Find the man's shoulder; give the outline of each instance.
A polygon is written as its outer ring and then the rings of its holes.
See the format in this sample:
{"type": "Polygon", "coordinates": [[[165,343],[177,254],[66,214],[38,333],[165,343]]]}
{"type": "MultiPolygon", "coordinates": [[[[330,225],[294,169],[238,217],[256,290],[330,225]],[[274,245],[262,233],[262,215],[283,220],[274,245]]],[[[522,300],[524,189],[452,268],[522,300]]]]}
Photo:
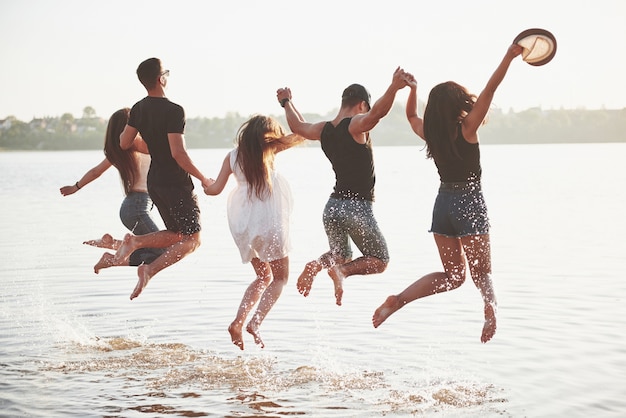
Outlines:
{"type": "Polygon", "coordinates": [[[184,115],[185,112],[182,106],[172,101],[165,97],[146,96],[135,104],[132,108],[157,109],[162,109],[173,113],[180,114],[184,115]]]}
{"type": "Polygon", "coordinates": [[[175,112],[175,113],[184,115],[185,113],[184,108],[180,105],[166,98],[165,103],[167,103],[168,109],[171,112],[175,112]]]}

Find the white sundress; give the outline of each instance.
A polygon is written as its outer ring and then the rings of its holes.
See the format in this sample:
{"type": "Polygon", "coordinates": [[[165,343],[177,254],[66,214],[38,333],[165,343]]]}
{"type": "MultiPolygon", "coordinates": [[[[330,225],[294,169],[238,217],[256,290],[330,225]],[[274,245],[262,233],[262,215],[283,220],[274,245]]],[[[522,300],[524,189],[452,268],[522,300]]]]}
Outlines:
{"type": "Polygon", "coordinates": [[[264,200],[260,200],[254,193],[249,197],[248,192],[248,184],[242,171],[236,162],[237,148],[230,152],[230,166],[238,185],[229,195],[227,205],[227,214],[230,231],[239,250],[243,263],[248,263],[255,257],[266,263],[286,257],[291,248],[289,237],[289,221],[293,204],[290,187],[286,179],[274,170],[269,173],[272,181],[272,193],[264,200]]]}

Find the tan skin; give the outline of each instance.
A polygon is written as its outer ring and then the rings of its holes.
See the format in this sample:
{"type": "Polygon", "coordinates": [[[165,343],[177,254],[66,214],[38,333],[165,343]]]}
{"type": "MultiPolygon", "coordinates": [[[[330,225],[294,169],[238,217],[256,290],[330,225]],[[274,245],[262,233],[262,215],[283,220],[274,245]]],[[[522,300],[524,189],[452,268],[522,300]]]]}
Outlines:
{"type": "MultiPolygon", "coordinates": [[[[309,295],[315,275],[325,268],[333,281],[336,304],[341,306],[343,293],[343,280],[350,276],[382,273],[387,268],[387,262],[372,256],[363,256],[353,260],[338,259],[327,252],[317,259],[307,263],[297,282],[298,291],[305,297],[309,295]]],[[[390,110],[393,104],[397,91],[407,86],[406,73],[399,66],[394,72],[391,83],[382,97],[378,99],[370,109],[364,100],[351,107],[342,107],[331,123],[336,127],[344,118],[352,118],[348,129],[356,143],[365,144],[368,134],[390,110]]],[[[277,98],[279,102],[285,99],[289,99],[285,106],[286,118],[291,131],[309,140],[320,140],[322,131],[326,121],[311,123],[306,122],[293,104],[291,90],[287,87],[277,89],[277,98]]]]}
{"type": "MultiPolygon", "coordinates": [[[[200,244],[200,232],[188,235],[177,232],[165,230],[139,236],[127,234],[113,260],[115,265],[120,265],[125,263],[132,252],[140,248],[167,248],[164,253],[148,265],[144,264],[138,267],[138,282],[130,297],[132,301],[141,293],[153,276],[162,270],[177,262],[195,250],[200,244]]],[[[192,161],[186,150],[184,135],[179,133],[168,133],[168,139],[172,156],[180,166],[192,176],[201,181],[203,189],[212,184],[213,180],[205,177],[192,161]]],[[[135,128],[127,125],[120,136],[120,145],[123,150],[132,147],[139,130],[135,128]]],[[[167,84],[167,76],[160,76],[154,88],[147,90],[149,97],[165,97],[165,88],[167,84]]]]}
{"type": "MultiPolygon", "coordinates": [[[[63,196],[67,196],[75,193],[98,178],[113,165],[106,157],[101,162],[86,172],[75,184],[61,187],[60,191],[63,196]]],[[[105,248],[114,250],[118,250],[122,243],[122,240],[116,239],[109,234],[104,234],[102,238],[84,241],[83,244],[89,245],[101,248],[105,248]]],[[[97,275],[101,269],[111,267],[114,265],[128,265],[127,261],[118,264],[114,264],[114,255],[106,251],[94,266],[94,271],[97,275]]],[[[140,136],[138,135],[133,142],[132,146],[127,150],[130,152],[135,152],[143,154],[148,154],[148,149],[146,144],[140,136]]],[[[142,180],[138,180],[131,186],[131,190],[148,193],[145,189],[145,179],[147,172],[141,172],[142,180]],[[144,187],[139,187],[136,183],[142,183],[144,187]]]]}
{"type": "MultiPolygon", "coordinates": [[[[244,322],[258,301],[257,309],[246,327],[246,331],[252,335],[256,344],[264,348],[259,329],[262,322],[279,298],[288,280],[289,272],[289,257],[285,257],[275,261],[265,262],[256,257],[251,260],[256,276],[255,280],[248,286],[243,296],[235,318],[228,328],[232,343],[244,350],[243,333],[244,322]]],[[[207,195],[218,195],[223,191],[232,172],[230,164],[230,154],[224,158],[221,169],[214,183],[203,189],[207,195]]],[[[278,153],[302,142],[304,138],[294,135],[289,135],[278,141],[273,141],[275,153],[278,153]]]]}
{"type": "MultiPolygon", "coordinates": [[[[466,275],[466,264],[469,268],[471,277],[481,294],[484,304],[484,323],[480,342],[485,343],[492,339],[496,331],[496,299],[491,279],[491,252],[489,235],[476,235],[458,238],[450,237],[434,234],[434,239],[437,246],[444,271],[427,274],[410,285],[399,294],[390,296],[385,301],[375,312],[372,319],[373,325],[376,328],[395,312],[416,299],[455,289],[464,283],[466,275]]],[[[463,137],[470,143],[478,143],[478,129],[483,123],[493,99],[495,91],[503,79],[513,59],[522,53],[522,47],[514,44],[509,47],[504,57],[476,101],[471,111],[462,119],[461,126],[463,137]]],[[[407,117],[413,130],[420,138],[424,139],[423,121],[417,114],[417,83],[412,75],[408,74],[407,79],[410,89],[406,110],[407,117]]]]}

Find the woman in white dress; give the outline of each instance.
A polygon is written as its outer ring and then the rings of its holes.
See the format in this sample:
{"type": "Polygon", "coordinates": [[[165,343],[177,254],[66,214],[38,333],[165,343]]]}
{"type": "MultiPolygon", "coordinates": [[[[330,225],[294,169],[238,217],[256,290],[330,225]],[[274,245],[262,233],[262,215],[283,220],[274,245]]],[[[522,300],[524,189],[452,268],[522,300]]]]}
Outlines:
{"type": "Polygon", "coordinates": [[[216,195],[222,192],[231,174],[236,178],[237,186],[231,193],[228,200],[227,209],[229,226],[234,240],[240,252],[243,263],[251,262],[257,278],[246,289],[235,318],[228,328],[233,343],[243,350],[243,323],[258,301],[257,310],[245,328],[252,335],[256,344],[265,347],[259,332],[260,325],[279,297],[288,279],[289,269],[288,253],[290,249],[289,234],[289,218],[292,206],[291,192],[288,184],[284,178],[274,170],[274,158],[277,153],[303,142],[304,138],[294,134],[286,135],[284,128],[273,118],[260,115],[255,115],[241,126],[237,135],[237,147],[227,154],[215,183],[203,189],[207,195],[216,195]]]}

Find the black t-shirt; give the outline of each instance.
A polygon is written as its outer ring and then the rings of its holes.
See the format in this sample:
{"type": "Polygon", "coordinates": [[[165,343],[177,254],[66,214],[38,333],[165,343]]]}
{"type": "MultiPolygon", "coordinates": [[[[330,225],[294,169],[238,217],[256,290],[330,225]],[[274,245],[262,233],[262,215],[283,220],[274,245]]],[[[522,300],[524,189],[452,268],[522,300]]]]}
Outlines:
{"type": "Polygon", "coordinates": [[[185,122],[185,115],[184,110],[181,106],[170,101],[166,98],[147,96],[133,106],[130,113],[128,125],[137,129],[148,146],[151,157],[151,164],[148,176],[148,186],[172,186],[177,185],[194,187],[190,176],[185,170],[181,168],[172,156],[167,133],[177,133],[184,134],[185,122]]]}
{"type": "Polygon", "coordinates": [[[328,121],[321,132],[321,143],[322,149],[329,160],[335,173],[336,182],[331,196],[337,198],[360,199],[374,201],[375,173],[371,141],[368,135],[366,144],[359,144],[353,138],[348,129],[351,118],[345,118],[335,127],[328,121]]]}

